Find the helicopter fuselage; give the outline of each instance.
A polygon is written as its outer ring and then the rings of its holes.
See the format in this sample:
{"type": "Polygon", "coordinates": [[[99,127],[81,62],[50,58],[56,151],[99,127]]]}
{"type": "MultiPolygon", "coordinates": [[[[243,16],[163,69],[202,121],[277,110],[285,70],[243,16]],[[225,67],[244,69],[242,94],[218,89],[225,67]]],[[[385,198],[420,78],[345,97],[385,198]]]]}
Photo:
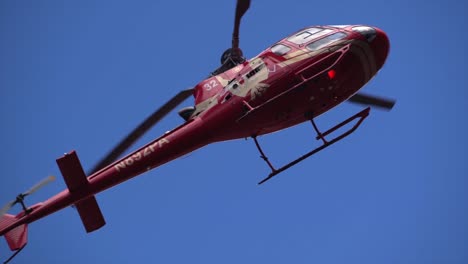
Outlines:
{"type": "Polygon", "coordinates": [[[273,132],[298,124],[320,115],[348,99],[368,82],[384,64],[389,50],[389,41],[384,32],[379,29],[365,26],[350,26],[335,27],[331,26],[305,28],[281,40],[251,59],[223,73],[200,82],[195,89],[196,106],[192,118],[200,118],[206,121],[210,120],[220,126],[211,129],[210,138],[217,141],[255,136],[273,132]]]}
{"type": "MultiPolygon", "coordinates": [[[[239,138],[254,137],[290,127],[320,115],[348,99],[367,83],[384,64],[389,50],[389,41],[384,32],[370,26],[326,26],[305,28],[281,40],[265,50],[255,57],[220,74],[209,78],[199,83],[194,89],[195,109],[185,123],[124,157],[88,176],[84,172],[74,151],[56,160],[58,164],[68,188],[47,200],[32,206],[26,211],[14,216],[6,214],[0,223],[0,235],[18,236],[15,232],[25,233],[25,225],[71,205],[75,205],[88,232],[98,229],[105,224],[94,195],[147,171],[211,143],[239,138]]],[[[23,239],[10,243],[11,250],[16,250],[25,245],[27,240],[23,239]]]]}

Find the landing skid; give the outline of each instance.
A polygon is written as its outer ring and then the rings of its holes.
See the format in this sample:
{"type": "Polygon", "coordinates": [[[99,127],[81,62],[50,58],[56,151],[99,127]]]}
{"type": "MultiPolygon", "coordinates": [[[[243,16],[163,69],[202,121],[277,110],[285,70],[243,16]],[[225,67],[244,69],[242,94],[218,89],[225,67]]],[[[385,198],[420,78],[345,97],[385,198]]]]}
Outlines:
{"type": "Polygon", "coordinates": [[[370,107],[367,107],[362,111],[347,119],[323,133],[320,132],[315,123],[311,114],[308,115],[313,127],[317,134],[316,140],[321,140],[323,144],[302,156],[278,169],[274,168],[268,158],[264,153],[262,149],[257,140],[256,136],[251,136],[254,140],[255,144],[261,155],[260,157],[265,161],[272,171],[267,177],[257,184],[261,184],[267,181],[278,174],[284,171],[309,157],[337,142],[346,137],[355,131],[369,114],[370,112],[370,107]],[[358,118],[359,118],[355,125],[345,132],[329,141],[325,137],[332,133],[338,129],[349,123],[358,118]]]}

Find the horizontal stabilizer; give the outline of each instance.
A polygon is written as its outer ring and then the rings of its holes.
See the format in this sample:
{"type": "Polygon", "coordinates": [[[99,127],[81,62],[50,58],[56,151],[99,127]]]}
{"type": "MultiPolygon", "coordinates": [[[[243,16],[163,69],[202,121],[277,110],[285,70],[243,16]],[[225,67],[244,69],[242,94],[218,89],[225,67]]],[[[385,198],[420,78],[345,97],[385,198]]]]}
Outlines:
{"type": "Polygon", "coordinates": [[[57,158],[57,163],[67,186],[70,192],[74,192],[84,187],[87,187],[88,181],[80,162],[77,155],[75,151],[69,153],[58,159],[57,158]]]}
{"type": "MultiPolygon", "coordinates": [[[[85,174],[77,155],[75,151],[73,151],[56,160],[70,193],[82,193],[85,197],[87,193],[86,191],[89,185],[89,182],[85,174]]],[[[75,205],[85,228],[88,233],[96,230],[105,225],[105,221],[94,195],[76,203],[75,205]]]]}
{"type": "Polygon", "coordinates": [[[92,196],[75,204],[78,212],[85,228],[88,233],[89,233],[98,229],[105,225],[105,221],[100,209],[94,196],[92,196]]]}
{"type": "MultiPolygon", "coordinates": [[[[14,251],[18,250],[24,247],[27,243],[27,234],[28,228],[26,224],[23,224],[9,231],[4,235],[7,242],[11,250],[14,251]]],[[[3,229],[17,220],[15,216],[8,214],[4,214],[6,215],[3,215],[0,221],[0,229],[3,229]]]]}

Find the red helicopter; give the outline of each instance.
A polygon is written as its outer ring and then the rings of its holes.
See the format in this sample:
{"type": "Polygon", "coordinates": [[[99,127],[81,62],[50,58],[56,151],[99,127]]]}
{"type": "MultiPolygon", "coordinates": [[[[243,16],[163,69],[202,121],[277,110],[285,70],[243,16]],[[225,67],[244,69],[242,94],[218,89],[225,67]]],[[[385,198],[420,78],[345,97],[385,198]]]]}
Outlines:
{"type": "Polygon", "coordinates": [[[26,192],[20,194],[0,211],[0,235],[5,237],[10,248],[14,253],[7,262],[26,246],[28,224],[69,206],[76,208],[87,232],[95,231],[106,224],[94,195],[143,173],[209,144],[221,141],[252,137],[262,157],[272,171],[260,184],[316,153],[326,148],[354,132],[370,113],[370,105],[390,110],[396,104],[393,100],[357,93],[383,66],[389,51],[389,40],[383,31],[375,27],[360,25],[318,26],[306,27],[279,41],[247,61],[239,47],[239,28],[242,17],[250,6],[250,0],[237,0],[232,46],[222,54],[220,67],[193,88],[181,91],[147,119],[123,140],[88,173],[84,172],[76,153],[73,151],[57,159],[57,164],[67,185],[66,189],[47,200],[28,207],[23,200],[55,177],[47,178],[26,192]],[[316,139],[321,141],[320,146],[279,168],[273,166],[258,143],[257,137],[302,123],[309,120],[316,133],[316,139]],[[163,117],[191,95],[195,98],[194,106],[181,109],[178,114],[185,120],[183,124],[117,161],[119,156],[163,117]],[[313,119],[345,101],[367,105],[365,109],[322,133],[318,128],[313,119]],[[330,139],[329,135],[354,120],[354,125],[346,131],[330,139]],[[22,210],[18,215],[5,214],[16,204],[22,205],[22,210]]]}

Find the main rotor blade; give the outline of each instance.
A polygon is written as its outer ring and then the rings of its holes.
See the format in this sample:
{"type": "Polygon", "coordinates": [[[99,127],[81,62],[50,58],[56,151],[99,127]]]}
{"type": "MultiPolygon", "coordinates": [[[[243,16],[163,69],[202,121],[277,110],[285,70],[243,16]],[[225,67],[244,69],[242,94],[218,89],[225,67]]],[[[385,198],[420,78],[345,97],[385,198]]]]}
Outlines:
{"type": "Polygon", "coordinates": [[[114,161],[133,144],[137,140],[152,127],[165,116],[176,107],[186,99],[193,93],[193,89],[189,89],[181,91],[170,100],[158,109],[129,134],[111,151],[89,171],[88,176],[114,161]]]}
{"type": "Polygon", "coordinates": [[[396,102],[395,100],[378,97],[361,93],[359,93],[354,95],[350,98],[347,100],[353,103],[368,105],[383,108],[387,110],[391,110],[395,104],[396,102]]]}
{"type": "Polygon", "coordinates": [[[232,46],[233,50],[237,50],[239,47],[239,29],[242,16],[244,15],[250,6],[250,0],[238,0],[237,2],[236,9],[234,26],[232,42],[232,46]]]}
{"type": "Polygon", "coordinates": [[[23,196],[26,196],[31,194],[35,192],[47,184],[55,180],[55,176],[53,176],[51,175],[41,181],[32,187],[27,191],[24,194],[23,192],[23,196]]]}
{"type": "Polygon", "coordinates": [[[14,200],[10,202],[5,205],[0,211],[0,219],[1,219],[3,215],[7,212],[16,204],[16,200],[14,200]]]}

